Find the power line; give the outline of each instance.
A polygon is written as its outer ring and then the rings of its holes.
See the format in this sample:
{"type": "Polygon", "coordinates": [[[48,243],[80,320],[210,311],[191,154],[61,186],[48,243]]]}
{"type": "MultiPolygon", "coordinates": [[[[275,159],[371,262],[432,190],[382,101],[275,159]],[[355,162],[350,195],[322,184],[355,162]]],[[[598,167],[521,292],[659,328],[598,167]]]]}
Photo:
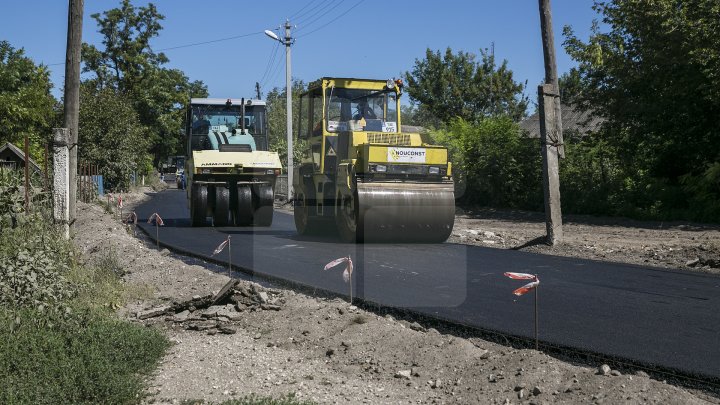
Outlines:
{"type": "Polygon", "coordinates": [[[298,18],[299,18],[306,13],[299,14],[309,6],[313,4],[316,0],[312,0],[308,2],[304,5],[304,6],[289,17],[290,20],[298,18]]]}
{"type": "Polygon", "coordinates": [[[296,37],[297,38],[301,38],[309,35],[320,30],[321,29],[336,21],[364,2],[364,0],[361,0],[339,15],[337,16],[332,20],[320,26],[315,29],[300,36],[296,37]]]}
{"type": "Polygon", "coordinates": [[[310,18],[315,15],[319,12],[321,12],[322,8],[329,0],[322,0],[322,1],[302,14],[295,17],[296,21],[301,22],[310,18]],[[320,10],[317,9],[320,8],[320,10]]]}
{"type": "MultiPolygon", "coordinates": [[[[278,58],[277,63],[276,63],[270,76],[269,75],[266,81],[266,84],[270,85],[275,83],[277,80],[277,78],[282,69],[279,68],[284,64],[282,63],[282,58],[278,58]]],[[[270,87],[274,87],[272,86],[267,86],[270,87]]]]}
{"type": "Polygon", "coordinates": [[[259,32],[254,32],[235,36],[217,39],[200,42],[177,46],[165,48],[156,51],[159,52],[165,51],[196,46],[225,41],[262,34],[264,31],[257,31],[259,32]]]}
{"type": "MultiPolygon", "coordinates": [[[[205,41],[193,43],[164,48],[152,52],[160,52],[184,48],[197,46],[226,41],[257,35],[262,34],[262,30],[257,32],[254,32],[235,36],[216,39],[205,41]]],[[[47,64],[44,66],[51,66],[64,65],[64,63],[55,63],[51,64],[47,64]]],[[[147,47],[152,50],[149,46],[147,47]]]]}
{"type": "Polygon", "coordinates": [[[311,15],[307,17],[304,21],[299,21],[295,24],[300,27],[296,32],[308,27],[313,24],[319,20],[324,16],[342,4],[345,0],[341,0],[333,4],[331,2],[327,7],[321,8],[311,15]]]}
{"type": "Polygon", "coordinates": [[[263,84],[270,71],[271,67],[273,67],[279,46],[279,42],[276,42],[270,57],[267,64],[264,73],[259,81],[262,85],[263,84]]]}

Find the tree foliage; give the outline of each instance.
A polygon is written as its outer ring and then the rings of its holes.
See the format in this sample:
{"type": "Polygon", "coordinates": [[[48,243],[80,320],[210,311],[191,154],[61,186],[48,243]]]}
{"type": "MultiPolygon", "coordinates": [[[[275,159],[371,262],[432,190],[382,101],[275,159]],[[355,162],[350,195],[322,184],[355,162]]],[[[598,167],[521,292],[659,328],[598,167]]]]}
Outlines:
{"type": "Polygon", "coordinates": [[[488,116],[507,115],[517,120],[524,116],[528,105],[528,99],[523,94],[526,85],[515,82],[512,71],[508,67],[506,60],[497,66],[495,59],[485,51],[481,51],[479,62],[474,54],[460,51],[456,54],[448,47],[443,55],[438,51],[427,50],[424,60],[416,59],[413,70],[404,74],[407,84],[407,91],[411,99],[419,103],[419,112],[426,116],[435,117],[443,123],[448,124],[456,118],[475,123],[488,116]]]}
{"type": "MultiPolygon", "coordinates": [[[[287,162],[287,124],[286,120],[287,114],[287,100],[285,87],[281,88],[276,87],[268,92],[266,100],[267,105],[268,123],[269,149],[278,153],[284,167],[287,162]]],[[[294,141],[293,154],[294,162],[299,162],[305,152],[305,143],[297,138],[297,118],[299,111],[299,97],[307,88],[306,84],[301,80],[293,80],[291,92],[292,92],[293,126],[293,137],[294,141]]]]}
{"type": "Polygon", "coordinates": [[[104,175],[109,188],[120,189],[128,189],[130,176],[135,171],[143,174],[151,161],[151,157],[149,153],[149,140],[147,136],[148,128],[143,126],[130,98],[110,88],[98,89],[90,83],[84,83],[81,88],[79,131],[79,159],[84,163],[98,165],[104,175]]]}
{"type": "Polygon", "coordinates": [[[583,82],[583,91],[579,101],[608,119],[605,134],[607,141],[617,145],[624,163],[637,165],[639,170],[648,170],[653,177],[667,179],[672,182],[687,174],[699,175],[720,158],[720,122],[717,118],[720,114],[720,47],[720,4],[715,0],[647,0],[615,1],[596,1],[594,7],[601,15],[607,30],[602,32],[599,24],[594,23],[589,41],[584,42],[577,38],[570,27],[565,28],[565,49],[579,64],[579,72],[583,82]]]}
{"type": "Polygon", "coordinates": [[[720,120],[720,47],[720,3],[714,0],[641,0],[629,1],[614,0],[610,1],[595,1],[594,8],[602,17],[603,26],[594,22],[590,37],[585,43],[576,37],[571,27],[565,27],[565,49],[579,63],[578,72],[580,88],[574,100],[581,108],[590,108],[607,120],[599,134],[593,139],[585,140],[573,149],[581,155],[574,161],[566,161],[565,173],[575,172],[575,176],[568,176],[570,189],[583,190],[585,201],[576,201],[578,208],[591,211],[598,209],[604,213],[670,219],[720,220],[720,205],[717,198],[720,194],[720,120]],[[583,184],[571,182],[579,178],[585,179],[583,184]],[[606,203],[598,205],[597,199],[604,197],[606,203]]]}
{"type": "Polygon", "coordinates": [[[37,65],[30,59],[24,55],[23,49],[15,49],[6,41],[0,41],[0,143],[11,142],[17,145],[22,145],[24,136],[28,134],[36,158],[39,151],[51,136],[51,128],[54,123],[55,115],[54,108],[56,101],[50,92],[52,85],[49,78],[49,72],[44,65],[37,65]]]}
{"type": "Polygon", "coordinates": [[[580,71],[574,67],[567,72],[561,75],[559,79],[560,96],[563,104],[568,105],[574,105],[582,92],[582,88],[583,86],[580,71]]]}
{"type": "Polygon", "coordinates": [[[207,87],[200,81],[191,81],[181,70],[162,67],[170,60],[162,53],[155,53],[150,45],[151,39],[157,37],[162,29],[160,22],[164,17],[151,2],[145,7],[134,7],[130,0],[123,0],[120,7],[90,16],[97,22],[102,37],[104,49],[99,49],[93,45],[83,44],[84,71],[94,73],[92,82],[98,90],[109,88],[115,90],[118,95],[126,95],[131,102],[142,124],[148,127],[151,149],[156,162],[182,151],[181,132],[185,109],[191,97],[207,97],[207,87]]]}

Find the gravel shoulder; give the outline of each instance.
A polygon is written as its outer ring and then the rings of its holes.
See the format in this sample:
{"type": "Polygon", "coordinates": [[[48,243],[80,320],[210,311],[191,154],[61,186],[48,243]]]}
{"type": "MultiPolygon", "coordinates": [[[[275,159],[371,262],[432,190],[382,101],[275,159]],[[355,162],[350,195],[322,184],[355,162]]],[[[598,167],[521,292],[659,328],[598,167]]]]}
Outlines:
{"type": "MultiPolygon", "coordinates": [[[[190,400],[220,402],[254,393],[276,397],[291,393],[297,397],[322,403],[375,404],[421,403],[489,403],[493,404],[546,403],[653,403],[686,404],[720,403],[718,392],[665,382],[662,375],[649,376],[640,370],[605,368],[595,364],[560,359],[541,352],[497,344],[467,333],[357,308],[342,299],[312,296],[247,280],[239,280],[226,304],[203,308],[177,306],[216,295],[231,279],[216,265],[158,250],[141,234],[134,236],[131,230],[97,204],[79,204],[74,240],[85,260],[93,260],[113,252],[119,257],[126,273],[124,280],[132,286],[149,291],[145,298],[131,301],[118,312],[124,318],[163,330],[174,344],[150,379],[145,403],[175,404],[190,400]]],[[[531,242],[544,234],[543,218],[526,218],[526,213],[460,212],[452,238],[454,242],[508,248],[528,245],[521,249],[546,253],[715,272],[719,231],[711,227],[686,229],[679,225],[660,225],[657,230],[650,227],[594,224],[582,220],[566,222],[567,245],[551,247],[531,242]],[[697,257],[700,261],[692,266],[685,264],[697,257]]],[[[126,213],[153,193],[147,192],[123,195],[126,213]]]]}

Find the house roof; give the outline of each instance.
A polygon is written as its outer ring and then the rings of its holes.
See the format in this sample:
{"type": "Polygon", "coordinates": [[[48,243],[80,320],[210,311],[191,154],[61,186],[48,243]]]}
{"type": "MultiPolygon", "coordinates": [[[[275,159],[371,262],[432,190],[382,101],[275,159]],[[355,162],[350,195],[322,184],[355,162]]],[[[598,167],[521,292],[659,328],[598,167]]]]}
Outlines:
{"type": "MultiPolygon", "coordinates": [[[[9,153],[15,156],[14,161],[22,162],[24,165],[25,159],[25,155],[23,151],[10,142],[6,142],[4,145],[0,146],[0,161],[3,160],[3,156],[7,156],[9,153]]],[[[31,167],[34,172],[40,172],[41,170],[39,166],[38,166],[31,158],[29,162],[31,167]]]]}
{"type": "MultiPolygon", "coordinates": [[[[595,115],[589,110],[581,110],[573,106],[563,104],[561,107],[561,114],[562,118],[563,132],[576,131],[579,136],[585,136],[599,130],[605,119],[595,115]]],[[[540,132],[539,113],[536,113],[519,123],[520,128],[528,133],[528,136],[532,138],[540,138],[540,132]]]]}

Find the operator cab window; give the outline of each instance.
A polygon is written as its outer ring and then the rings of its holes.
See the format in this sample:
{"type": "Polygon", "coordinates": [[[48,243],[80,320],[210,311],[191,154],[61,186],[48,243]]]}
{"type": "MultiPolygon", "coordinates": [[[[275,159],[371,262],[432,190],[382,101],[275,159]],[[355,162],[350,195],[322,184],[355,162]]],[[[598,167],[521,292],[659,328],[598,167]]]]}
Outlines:
{"type": "Polygon", "coordinates": [[[354,131],[397,132],[397,101],[395,93],[381,92],[372,90],[352,89],[339,89],[331,88],[326,90],[328,101],[328,115],[327,128],[328,132],[354,131]]]}
{"type": "Polygon", "coordinates": [[[265,113],[264,106],[246,106],[243,117],[241,106],[201,105],[191,106],[190,143],[192,150],[219,150],[221,144],[241,144],[248,145],[251,150],[267,150],[265,113]],[[246,133],[242,133],[243,125],[246,133]]]}

